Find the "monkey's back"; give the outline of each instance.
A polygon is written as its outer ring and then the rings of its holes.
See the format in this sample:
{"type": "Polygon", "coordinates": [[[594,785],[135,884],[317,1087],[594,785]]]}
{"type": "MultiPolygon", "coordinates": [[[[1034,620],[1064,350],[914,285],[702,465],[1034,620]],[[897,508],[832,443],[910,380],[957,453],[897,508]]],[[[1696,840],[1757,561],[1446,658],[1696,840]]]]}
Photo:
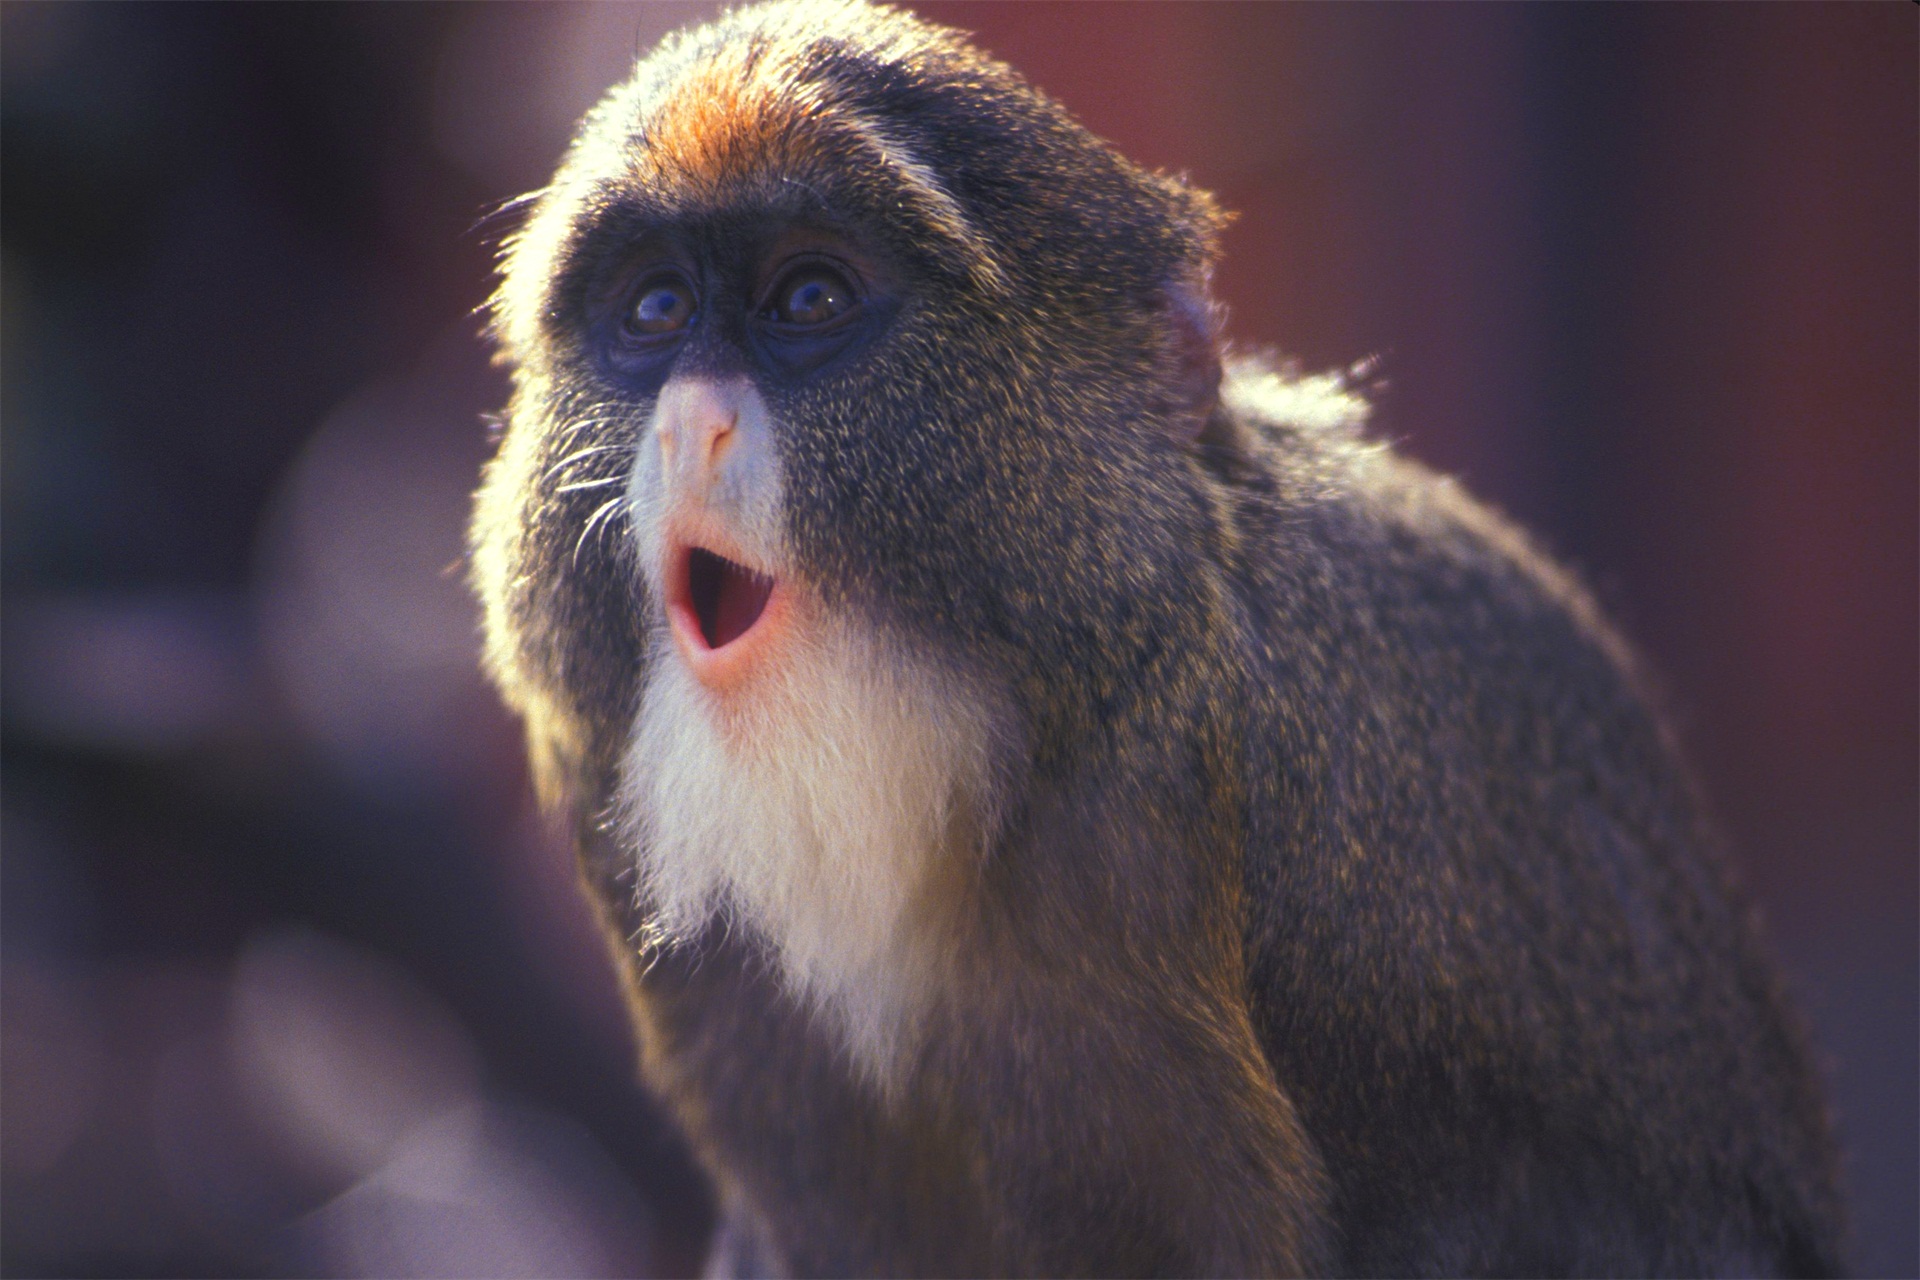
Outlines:
{"type": "Polygon", "coordinates": [[[1235,535],[1231,579],[1247,670],[1249,986],[1262,1045],[1327,1163],[1343,1268],[1354,1273],[1822,1273],[1835,1271],[1840,1232],[1826,1123],[1800,1040],[1691,790],[1628,653],[1575,581],[1452,483],[1359,438],[1339,408],[1245,369],[1225,391],[1239,424],[1219,470],[1235,535]]]}

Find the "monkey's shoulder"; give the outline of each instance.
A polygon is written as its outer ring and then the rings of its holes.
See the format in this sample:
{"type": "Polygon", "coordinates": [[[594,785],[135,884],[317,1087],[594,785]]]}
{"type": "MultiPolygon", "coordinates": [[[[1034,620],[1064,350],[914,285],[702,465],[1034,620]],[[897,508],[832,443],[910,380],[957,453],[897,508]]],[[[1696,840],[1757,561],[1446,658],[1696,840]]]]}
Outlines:
{"type": "Polygon", "coordinates": [[[1356,417],[1245,419],[1247,441],[1264,481],[1243,487],[1234,508],[1240,542],[1227,574],[1236,606],[1252,773],[1271,813],[1290,813],[1301,826],[1285,842],[1368,849],[1376,864],[1395,867],[1399,911],[1449,913],[1498,899],[1503,878],[1521,874],[1538,891],[1527,933],[1552,934],[1556,920],[1591,914],[1587,882],[1608,881],[1608,909],[1622,931],[1636,918],[1678,919],[1710,900],[1728,938],[1734,934],[1714,863],[1687,776],[1638,659],[1577,578],[1538,548],[1527,535],[1454,481],[1363,437],[1356,417]]]}
{"type": "Polygon", "coordinates": [[[1219,469],[1233,526],[1227,568],[1269,651],[1319,646],[1356,661],[1368,655],[1431,682],[1434,664],[1491,677],[1503,661],[1522,663],[1504,673],[1544,688],[1596,677],[1622,699],[1645,701],[1638,661],[1577,575],[1546,552],[1516,524],[1469,493],[1461,483],[1401,454],[1367,433],[1368,404],[1341,375],[1298,376],[1245,365],[1232,368],[1222,392],[1235,460],[1219,469]]]}

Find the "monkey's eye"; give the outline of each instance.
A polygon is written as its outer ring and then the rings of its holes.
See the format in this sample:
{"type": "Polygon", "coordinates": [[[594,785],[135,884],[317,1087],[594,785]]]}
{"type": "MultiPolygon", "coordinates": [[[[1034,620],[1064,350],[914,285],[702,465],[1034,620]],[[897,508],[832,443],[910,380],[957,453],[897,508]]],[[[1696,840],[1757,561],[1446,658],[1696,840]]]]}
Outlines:
{"type": "Polygon", "coordinates": [[[766,313],[768,318],[783,324],[805,327],[824,325],[838,318],[854,307],[859,298],[853,287],[840,272],[824,264],[812,263],[803,266],[788,274],[773,291],[772,302],[766,313]]]}
{"type": "Polygon", "coordinates": [[[676,277],[665,276],[654,278],[646,283],[625,322],[627,330],[637,336],[650,337],[674,333],[687,327],[695,311],[695,299],[690,286],[676,277]]]}

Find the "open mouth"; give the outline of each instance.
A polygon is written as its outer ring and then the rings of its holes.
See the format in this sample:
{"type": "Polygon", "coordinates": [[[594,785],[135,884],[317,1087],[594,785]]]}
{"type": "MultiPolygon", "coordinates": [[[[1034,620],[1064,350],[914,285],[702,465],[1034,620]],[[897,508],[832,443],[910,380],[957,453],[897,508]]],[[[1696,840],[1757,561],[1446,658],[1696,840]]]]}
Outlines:
{"type": "Polygon", "coordinates": [[[669,605],[685,641],[697,639],[706,650],[721,650],[749,634],[761,620],[774,589],[775,580],[701,547],[688,547],[685,551],[669,605]]]}

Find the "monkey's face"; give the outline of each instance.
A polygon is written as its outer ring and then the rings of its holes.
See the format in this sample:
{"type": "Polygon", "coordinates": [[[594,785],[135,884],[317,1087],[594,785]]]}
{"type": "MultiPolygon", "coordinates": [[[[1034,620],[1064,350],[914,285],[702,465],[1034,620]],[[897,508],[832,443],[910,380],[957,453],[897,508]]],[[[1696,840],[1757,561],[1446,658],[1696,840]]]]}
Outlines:
{"type": "Polygon", "coordinates": [[[792,395],[838,364],[853,363],[879,338],[897,307],[897,293],[883,268],[839,234],[770,220],[744,234],[712,225],[675,228],[651,237],[602,287],[612,314],[597,319],[598,361],[649,407],[632,460],[627,495],[628,522],[656,620],[672,639],[671,656],[705,689],[716,708],[737,708],[767,686],[829,620],[830,609],[790,543],[783,459],[792,395]]]}
{"type": "Polygon", "coordinates": [[[1085,739],[1084,726],[1153,686],[1167,638],[1217,609],[1202,555],[1211,517],[1186,446],[1196,430],[1185,366],[1215,355],[1189,322],[1219,219],[1203,195],[1129,166],[1006,68],[912,17],[853,5],[748,9],[663,47],[597,109],[508,252],[495,329],[518,386],[509,435],[481,493],[475,524],[476,576],[489,606],[489,658],[510,699],[523,709],[550,781],[604,793],[654,662],[671,660],[721,705],[734,705],[823,626],[883,637],[889,651],[934,655],[1006,690],[1036,748],[1085,739]]]}

